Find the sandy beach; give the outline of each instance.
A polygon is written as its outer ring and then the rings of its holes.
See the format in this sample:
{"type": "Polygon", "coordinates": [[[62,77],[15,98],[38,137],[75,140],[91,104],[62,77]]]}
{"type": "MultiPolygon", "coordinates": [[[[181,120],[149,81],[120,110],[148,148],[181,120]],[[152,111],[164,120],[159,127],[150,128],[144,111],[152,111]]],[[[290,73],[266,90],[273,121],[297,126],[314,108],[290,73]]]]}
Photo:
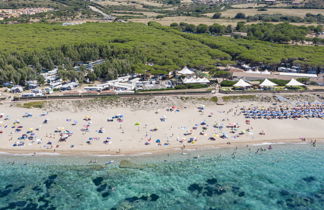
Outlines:
{"type": "Polygon", "coordinates": [[[238,147],[249,145],[263,145],[289,143],[303,143],[301,139],[305,137],[305,144],[316,139],[318,143],[324,139],[324,120],[315,118],[308,119],[304,118],[296,119],[249,119],[249,123],[241,112],[241,108],[279,106],[294,106],[290,104],[281,103],[273,105],[271,101],[237,101],[229,102],[224,105],[218,105],[208,100],[200,98],[185,98],[171,96],[167,97],[154,97],[135,99],[127,99],[111,101],[82,101],[78,100],[70,101],[50,101],[42,108],[22,108],[21,104],[12,102],[0,105],[0,152],[19,153],[43,153],[89,155],[87,154],[109,155],[132,154],[146,154],[166,152],[178,152],[198,148],[238,147]]]}

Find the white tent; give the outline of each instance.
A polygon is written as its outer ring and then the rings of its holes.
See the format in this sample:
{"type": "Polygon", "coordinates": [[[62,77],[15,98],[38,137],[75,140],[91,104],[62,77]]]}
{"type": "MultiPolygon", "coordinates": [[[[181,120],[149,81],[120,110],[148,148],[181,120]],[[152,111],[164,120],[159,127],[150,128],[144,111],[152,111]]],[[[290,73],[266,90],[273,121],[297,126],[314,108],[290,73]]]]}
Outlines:
{"type": "Polygon", "coordinates": [[[252,73],[254,72],[250,69],[245,72],[247,73],[252,73]]]}
{"type": "Polygon", "coordinates": [[[266,79],[259,85],[262,87],[273,87],[278,85],[274,83],[267,79],[266,79]]]}
{"type": "Polygon", "coordinates": [[[194,72],[190,70],[190,69],[185,66],[181,71],[178,71],[178,74],[185,75],[193,75],[194,73],[194,72]]]}
{"type": "Polygon", "coordinates": [[[265,74],[270,75],[271,73],[267,70],[264,71],[260,73],[263,74],[265,74]]]}
{"type": "Polygon", "coordinates": [[[243,80],[241,78],[237,83],[232,86],[237,87],[250,87],[251,85],[243,80]]]}
{"type": "Polygon", "coordinates": [[[210,81],[206,78],[184,78],[183,81],[184,84],[192,84],[196,83],[197,85],[197,83],[202,84],[208,84],[210,81]]]}
{"type": "Polygon", "coordinates": [[[294,79],[292,79],[285,85],[288,86],[305,86],[305,85],[301,83],[294,79]]]}

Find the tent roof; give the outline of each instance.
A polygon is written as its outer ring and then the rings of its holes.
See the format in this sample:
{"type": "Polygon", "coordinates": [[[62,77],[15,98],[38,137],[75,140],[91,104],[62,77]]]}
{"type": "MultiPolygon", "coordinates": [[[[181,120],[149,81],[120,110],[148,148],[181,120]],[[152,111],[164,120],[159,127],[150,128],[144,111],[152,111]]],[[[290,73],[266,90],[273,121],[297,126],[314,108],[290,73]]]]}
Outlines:
{"type": "Polygon", "coordinates": [[[285,85],[288,86],[305,86],[305,85],[301,83],[294,79],[292,79],[285,85]]]}
{"type": "Polygon", "coordinates": [[[194,72],[190,70],[186,65],[181,71],[178,71],[179,74],[187,75],[191,75],[195,73],[194,72]]]}
{"type": "Polygon", "coordinates": [[[183,83],[187,84],[194,83],[209,83],[210,81],[206,78],[184,78],[183,81],[183,83]]]}
{"type": "Polygon", "coordinates": [[[243,80],[241,78],[237,83],[232,86],[237,87],[250,87],[251,85],[243,80]]]}
{"type": "Polygon", "coordinates": [[[271,74],[268,70],[264,70],[266,71],[261,72],[261,74],[271,74]]]}
{"type": "Polygon", "coordinates": [[[276,86],[278,85],[274,83],[267,79],[266,79],[259,85],[262,87],[271,87],[276,86]]]}

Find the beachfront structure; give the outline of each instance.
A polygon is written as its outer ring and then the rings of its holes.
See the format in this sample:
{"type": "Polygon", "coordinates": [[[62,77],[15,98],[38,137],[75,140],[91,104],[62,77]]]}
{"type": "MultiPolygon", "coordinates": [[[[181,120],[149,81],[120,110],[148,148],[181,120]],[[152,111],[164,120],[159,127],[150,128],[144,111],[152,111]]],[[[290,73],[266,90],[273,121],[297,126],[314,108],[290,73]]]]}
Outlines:
{"type": "Polygon", "coordinates": [[[90,86],[88,87],[84,87],[84,90],[87,91],[95,91],[99,92],[103,90],[104,88],[100,86],[90,86]]]}
{"type": "Polygon", "coordinates": [[[63,85],[62,85],[60,89],[63,91],[66,90],[72,90],[80,85],[79,84],[78,82],[71,82],[63,85]]]}
{"type": "Polygon", "coordinates": [[[13,86],[10,90],[9,88],[9,92],[14,93],[19,93],[23,92],[23,87],[19,85],[15,85],[17,86],[13,86]]]}
{"type": "Polygon", "coordinates": [[[270,88],[278,85],[274,83],[267,79],[265,79],[260,85],[260,87],[263,87],[270,88]]]}
{"type": "Polygon", "coordinates": [[[279,75],[284,76],[300,77],[302,78],[303,77],[312,78],[316,78],[318,77],[317,74],[300,73],[295,73],[285,72],[280,72],[279,75]]]}
{"type": "Polygon", "coordinates": [[[305,86],[305,84],[303,84],[300,82],[294,79],[292,79],[285,85],[288,86],[305,86]]]}
{"type": "Polygon", "coordinates": [[[43,89],[43,93],[48,94],[52,94],[53,92],[53,90],[49,87],[47,87],[43,89]]]}
{"type": "Polygon", "coordinates": [[[232,86],[242,88],[252,87],[250,86],[252,85],[246,82],[242,79],[240,79],[237,83],[232,86]]]}
{"type": "Polygon", "coordinates": [[[196,74],[186,66],[183,68],[183,69],[177,72],[179,75],[188,76],[189,76],[196,74]]]}
{"type": "Polygon", "coordinates": [[[26,85],[28,89],[34,89],[38,87],[38,83],[37,80],[29,80],[31,81],[26,81],[26,85]]]}
{"type": "Polygon", "coordinates": [[[37,95],[34,93],[24,93],[20,96],[24,98],[29,97],[34,97],[37,95]]]}
{"type": "Polygon", "coordinates": [[[206,78],[198,78],[193,77],[189,78],[185,78],[181,81],[185,84],[208,84],[210,81],[206,78]]]}

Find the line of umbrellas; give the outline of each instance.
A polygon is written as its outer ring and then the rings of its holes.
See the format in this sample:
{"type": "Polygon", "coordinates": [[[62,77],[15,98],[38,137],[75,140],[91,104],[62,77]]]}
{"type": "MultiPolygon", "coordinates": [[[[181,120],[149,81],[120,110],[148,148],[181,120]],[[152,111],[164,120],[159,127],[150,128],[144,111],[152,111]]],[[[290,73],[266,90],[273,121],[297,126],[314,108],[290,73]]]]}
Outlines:
{"type": "Polygon", "coordinates": [[[272,119],[279,118],[279,119],[286,118],[324,118],[324,109],[319,108],[317,109],[301,109],[281,110],[261,110],[263,109],[245,110],[241,112],[244,114],[245,118],[259,118],[257,119],[266,118],[274,118],[272,119]]]}

